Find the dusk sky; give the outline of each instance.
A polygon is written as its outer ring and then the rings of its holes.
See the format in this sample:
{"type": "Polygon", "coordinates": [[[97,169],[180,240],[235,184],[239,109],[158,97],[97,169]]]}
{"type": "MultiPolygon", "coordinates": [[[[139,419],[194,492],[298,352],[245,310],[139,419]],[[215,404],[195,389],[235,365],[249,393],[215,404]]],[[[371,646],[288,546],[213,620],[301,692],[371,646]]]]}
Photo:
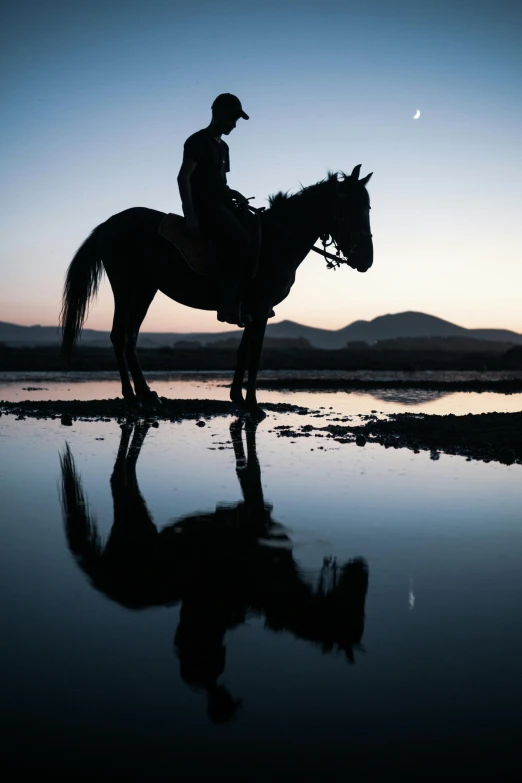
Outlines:
{"type": "MultiPolygon", "coordinates": [[[[375,265],[365,276],[348,269],[328,271],[320,257],[311,253],[301,267],[289,298],[276,308],[277,321],[287,318],[323,328],[339,328],[353,321],[406,310],[424,311],[468,327],[500,327],[522,332],[522,2],[468,0],[336,0],[190,0],[102,0],[81,4],[68,0],[8,0],[2,4],[0,46],[2,97],[0,223],[2,285],[0,291],[0,320],[23,324],[57,325],[64,274],[75,251],[95,226],[125,208],[141,205],[167,212],[182,211],[176,180],[185,138],[209,123],[211,101],[222,91],[238,94],[249,117],[228,138],[231,155],[230,185],[264,205],[268,194],[317,182],[331,169],[348,171],[361,162],[361,175],[375,172],[369,186],[375,265]]],[[[158,293],[141,331],[222,331],[215,314],[184,308],[158,293]]],[[[106,278],[86,325],[92,328],[110,329],[113,310],[111,290],[106,278]]]]}

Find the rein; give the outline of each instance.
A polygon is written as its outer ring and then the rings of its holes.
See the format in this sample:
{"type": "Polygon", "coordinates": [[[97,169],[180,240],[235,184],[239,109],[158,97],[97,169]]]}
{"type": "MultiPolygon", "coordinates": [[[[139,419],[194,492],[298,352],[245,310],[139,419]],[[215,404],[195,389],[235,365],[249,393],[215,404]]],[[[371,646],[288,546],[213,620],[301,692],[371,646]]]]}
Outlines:
{"type": "Polygon", "coordinates": [[[341,251],[334,239],[327,234],[323,234],[320,238],[323,245],[323,249],[312,246],[311,250],[323,256],[326,263],[327,269],[335,269],[340,267],[343,262],[347,264],[354,269],[357,267],[353,266],[347,257],[341,256],[341,251]],[[336,250],[336,255],[331,254],[325,249],[334,243],[336,250]]]}

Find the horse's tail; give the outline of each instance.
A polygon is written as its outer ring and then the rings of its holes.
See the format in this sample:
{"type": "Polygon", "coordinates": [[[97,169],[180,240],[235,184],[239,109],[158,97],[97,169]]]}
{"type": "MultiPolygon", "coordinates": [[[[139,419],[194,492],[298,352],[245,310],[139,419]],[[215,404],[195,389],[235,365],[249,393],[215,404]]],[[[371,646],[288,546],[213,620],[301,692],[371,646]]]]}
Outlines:
{"type": "Polygon", "coordinates": [[[94,579],[103,552],[103,548],[95,520],[90,515],[80,476],[77,471],[72,453],[67,443],[65,450],[60,456],[61,472],[61,502],[66,536],[70,551],[75,557],[82,570],[94,579]]]}
{"type": "Polygon", "coordinates": [[[84,242],[77,251],[67,270],[62,299],[62,307],[60,315],[60,324],[62,331],[62,354],[69,360],[86,318],[90,300],[96,297],[103,268],[96,235],[100,227],[98,226],[84,242]]]}

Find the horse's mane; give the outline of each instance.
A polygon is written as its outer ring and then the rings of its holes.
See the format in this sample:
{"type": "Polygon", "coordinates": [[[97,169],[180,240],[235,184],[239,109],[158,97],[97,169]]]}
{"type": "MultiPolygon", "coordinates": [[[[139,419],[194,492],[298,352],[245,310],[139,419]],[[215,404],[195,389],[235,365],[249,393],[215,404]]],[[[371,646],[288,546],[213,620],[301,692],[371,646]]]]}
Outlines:
{"type": "Polygon", "coordinates": [[[326,178],[312,185],[306,186],[302,186],[298,192],[294,193],[280,191],[268,197],[269,206],[269,210],[276,212],[281,208],[291,204],[297,206],[302,204],[311,196],[315,196],[318,190],[327,187],[333,183],[348,178],[344,172],[340,171],[333,172],[329,171],[326,178]]]}

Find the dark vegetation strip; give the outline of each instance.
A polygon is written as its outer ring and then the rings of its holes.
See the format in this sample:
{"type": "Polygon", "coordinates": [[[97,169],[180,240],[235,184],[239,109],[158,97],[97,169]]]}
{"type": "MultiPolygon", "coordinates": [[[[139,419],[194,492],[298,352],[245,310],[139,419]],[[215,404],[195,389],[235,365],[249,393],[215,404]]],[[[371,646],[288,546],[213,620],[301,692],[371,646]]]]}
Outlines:
{"type": "MultiPolygon", "coordinates": [[[[372,370],[420,371],[427,370],[501,371],[522,369],[522,346],[517,346],[515,350],[520,352],[511,355],[511,351],[503,353],[496,350],[487,351],[414,349],[410,350],[382,350],[376,347],[336,349],[329,349],[278,347],[268,338],[265,342],[260,369],[277,371],[284,370],[337,370],[341,371],[372,370]]],[[[147,371],[213,371],[233,370],[236,362],[237,340],[228,345],[216,345],[212,347],[163,347],[153,348],[138,344],[141,366],[147,371]]],[[[23,347],[11,347],[0,344],[0,371],[65,371],[66,367],[57,346],[23,347]]],[[[117,366],[112,348],[93,346],[81,346],[75,351],[69,370],[90,372],[116,370],[117,366]]]]}
{"type": "Polygon", "coordinates": [[[465,392],[493,392],[505,394],[522,393],[522,380],[515,379],[495,380],[468,380],[462,381],[417,379],[405,380],[393,379],[385,380],[341,379],[311,378],[265,379],[259,377],[257,387],[269,390],[307,390],[312,391],[319,390],[324,391],[343,390],[347,391],[366,390],[384,390],[388,389],[403,390],[419,389],[432,391],[465,392]]]}

